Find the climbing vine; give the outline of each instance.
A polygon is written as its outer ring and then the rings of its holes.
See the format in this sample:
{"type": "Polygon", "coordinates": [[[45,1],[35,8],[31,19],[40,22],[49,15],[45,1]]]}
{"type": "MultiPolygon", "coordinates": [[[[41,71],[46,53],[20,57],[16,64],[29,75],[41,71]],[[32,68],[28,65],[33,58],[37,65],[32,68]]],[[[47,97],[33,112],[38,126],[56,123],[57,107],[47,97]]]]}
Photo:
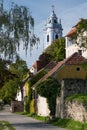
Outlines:
{"type": "Polygon", "coordinates": [[[78,25],[77,30],[79,32],[83,31],[87,31],[87,19],[81,19],[81,21],[78,25]]]}
{"type": "Polygon", "coordinates": [[[87,78],[87,62],[83,62],[85,63],[82,63],[82,66],[86,73],[86,80],[87,78]]]}
{"type": "Polygon", "coordinates": [[[28,95],[26,101],[25,110],[27,113],[31,113],[32,111],[33,110],[35,110],[34,105],[32,105],[32,110],[31,109],[31,104],[35,104],[34,103],[32,91],[32,86],[39,80],[47,73],[47,71],[43,69],[42,71],[41,71],[36,75],[29,81],[28,81],[27,85],[28,83],[28,95]]]}
{"type": "Polygon", "coordinates": [[[81,21],[76,25],[76,29],[77,29],[76,33],[75,33],[71,36],[72,40],[75,40],[75,44],[76,42],[78,46],[79,44],[79,47],[84,47],[82,48],[87,49],[87,19],[81,19],[81,21]],[[85,34],[84,35],[84,33],[85,33],[85,34]],[[78,40],[77,41],[77,39],[78,39],[78,40]]]}
{"type": "Polygon", "coordinates": [[[55,116],[56,102],[56,98],[58,94],[59,96],[60,92],[60,85],[57,80],[51,77],[46,80],[39,83],[36,87],[36,89],[37,93],[43,97],[47,98],[48,108],[49,106],[50,114],[51,116],[55,116]]]}

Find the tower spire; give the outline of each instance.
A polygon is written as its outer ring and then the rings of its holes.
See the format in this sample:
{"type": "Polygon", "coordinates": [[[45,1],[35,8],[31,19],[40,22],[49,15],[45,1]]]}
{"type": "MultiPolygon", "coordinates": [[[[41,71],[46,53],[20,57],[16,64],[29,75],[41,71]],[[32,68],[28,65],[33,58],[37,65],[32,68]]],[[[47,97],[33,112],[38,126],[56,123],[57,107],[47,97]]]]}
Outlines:
{"type": "Polygon", "coordinates": [[[48,19],[47,23],[45,27],[46,39],[46,47],[50,45],[54,40],[62,37],[62,29],[61,20],[59,24],[58,19],[55,13],[54,9],[54,5],[52,5],[51,8],[51,14],[49,18],[48,19]]]}
{"type": "Polygon", "coordinates": [[[52,12],[54,12],[54,5],[50,6],[52,7],[52,12]]]}

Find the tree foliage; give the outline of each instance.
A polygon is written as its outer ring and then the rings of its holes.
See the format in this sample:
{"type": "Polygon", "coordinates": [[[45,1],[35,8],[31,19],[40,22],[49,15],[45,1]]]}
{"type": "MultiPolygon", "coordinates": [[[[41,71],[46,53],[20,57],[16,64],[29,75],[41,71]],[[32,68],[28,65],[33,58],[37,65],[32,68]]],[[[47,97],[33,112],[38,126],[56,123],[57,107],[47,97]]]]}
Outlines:
{"type": "Polygon", "coordinates": [[[16,79],[12,80],[9,80],[7,83],[6,81],[3,87],[0,91],[0,98],[5,101],[9,103],[13,100],[15,100],[16,95],[18,87],[18,80],[16,79]]]}
{"type": "Polygon", "coordinates": [[[60,92],[60,85],[56,79],[49,77],[51,78],[49,78],[46,80],[41,82],[36,86],[36,90],[38,94],[39,94],[43,97],[47,98],[48,105],[50,110],[50,115],[54,116],[55,115],[56,103],[56,98],[58,94],[59,96],[60,92]]]}
{"type": "Polygon", "coordinates": [[[17,75],[17,76],[21,82],[25,77],[26,73],[28,72],[28,68],[26,63],[27,62],[23,60],[19,57],[18,56],[15,62],[16,63],[12,63],[9,68],[9,71],[13,74],[17,75]]]}
{"type": "Polygon", "coordinates": [[[50,60],[60,61],[64,59],[65,57],[65,38],[60,38],[62,39],[57,39],[54,41],[53,42],[45,51],[45,53],[49,54],[50,56],[49,55],[50,60]]]}
{"type": "Polygon", "coordinates": [[[77,27],[77,31],[76,35],[77,37],[75,38],[78,38],[77,43],[80,47],[87,49],[87,19],[80,19],[82,20],[78,23],[77,27]]]}
{"type": "Polygon", "coordinates": [[[8,102],[10,102],[10,101],[15,99],[17,92],[18,89],[20,89],[23,95],[23,86],[25,82],[26,74],[27,72],[28,74],[28,69],[25,61],[24,61],[18,57],[17,56],[16,62],[11,64],[9,68],[7,68],[7,67],[4,60],[1,59],[0,62],[0,97],[4,100],[8,102]]]}
{"type": "MultiPolygon", "coordinates": [[[[26,73],[28,73],[28,69],[25,61],[21,59],[18,57],[17,56],[16,62],[11,64],[9,68],[9,71],[13,74],[15,74],[18,78],[18,82],[19,80],[18,84],[20,91],[21,89],[22,99],[23,97],[23,87],[26,81],[26,73]]],[[[27,79],[29,77],[28,75],[27,79]]]]}
{"type": "Polygon", "coordinates": [[[0,54],[2,54],[6,57],[12,59],[13,59],[13,56],[17,54],[17,50],[18,51],[21,44],[23,44],[23,49],[25,49],[27,53],[28,45],[32,46],[40,40],[35,36],[33,29],[34,31],[34,19],[31,15],[27,7],[23,6],[19,6],[16,4],[13,5],[15,6],[12,6],[10,10],[5,10],[3,6],[2,11],[0,8],[0,54]]]}
{"type": "Polygon", "coordinates": [[[11,73],[10,71],[9,73],[9,71],[6,64],[7,62],[7,61],[0,59],[0,90],[2,88],[5,83],[5,82],[9,81],[9,80],[14,78],[15,76],[16,78],[16,75],[11,73]]]}

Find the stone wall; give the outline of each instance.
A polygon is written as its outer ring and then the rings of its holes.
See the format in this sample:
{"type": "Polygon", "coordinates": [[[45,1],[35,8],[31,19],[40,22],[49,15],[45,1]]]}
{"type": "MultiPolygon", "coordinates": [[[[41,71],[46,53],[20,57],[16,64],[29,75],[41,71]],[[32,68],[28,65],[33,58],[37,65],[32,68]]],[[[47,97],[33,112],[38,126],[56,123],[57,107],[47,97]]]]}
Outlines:
{"type": "Polygon", "coordinates": [[[61,91],[62,91],[64,92],[60,92],[64,94],[62,95],[65,99],[68,95],[69,96],[76,94],[87,94],[87,80],[79,79],[66,79],[62,81],[62,87],[61,91]]]}
{"type": "MultiPolygon", "coordinates": [[[[72,113],[71,116],[68,112],[68,107],[70,111],[70,109],[69,106],[66,107],[65,103],[66,97],[77,94],[87,94],[87,80],[79,79],[65,79],[61,81],[61,92],[60,97],[57,98],[56,107],[56,117],[65,118],[69,117],[69,114],[71,117],[72,113]]],[[[75,113],[77,113],[77,108],[79,110],[80,107],[78,107],[75,109],[75,113]]],[[[73,116],[70,118],[75,118],[73,116]]],[[[73,110],[74,112],[74,108],[73,106],[73,110]]],[[[82,112],[81,110],[81,113],[83,116],[82,112]]],[[[73,105],[72,102],[71,104],[73,105]]],[[[66,104],[68,105],[70,104],[66,104]]]]}
{"type": "Polygon", "coordinates": [[[11,105],[10,111],[13,112],[23,112],[24,110],[24,105],[22,101],[13,101],[12,100],[11,105]]]}
{"type": "Polygon", "coordinates": [[[76,120],[84,122],[87,122],[87,103],[82,103],[78,101],[74,101],[70,102],[72,101],[67,101],[65,104],[66,107],[65,112],[65,118],[74,118],[72,119],[76,120]]]}

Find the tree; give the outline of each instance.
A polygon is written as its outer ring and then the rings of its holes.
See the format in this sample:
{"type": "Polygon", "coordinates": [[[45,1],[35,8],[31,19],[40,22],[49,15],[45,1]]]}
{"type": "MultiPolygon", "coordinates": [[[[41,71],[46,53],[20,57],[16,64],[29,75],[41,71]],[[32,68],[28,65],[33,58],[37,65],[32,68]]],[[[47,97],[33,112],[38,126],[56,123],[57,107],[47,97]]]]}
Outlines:
{"type": "Polygon", "coordinates": [[[11,73],[11,71],[10,73],[7,67],[7,63],[10,63],[10,61],[7,61],[0,59],[0,90],[2,88],[6,81],[7,82],[9,80],[14,78],[15,76],[16,78],[16,75],[11,73]]]}
{"type": "Polygon", "coordinates": [[[64,59],[65,57],[65,38],[60,38],[62,39],[57,39],[53,41],[53,42],[45,51],[45,53],[49,54],[50,56],[49,55],[50,60],[60,61],[64,59]]]}
{"type": "Polygon", "coordinates": [[[24,80],[30,76],[27,74],[28,72],[28,69],[25,61],[24,61],[18,57],[17,56],[16,62],[11,64],[9,68],[9,70],[7,67],[5,63],[7,61],[5,61],[1,59],[0,62],[0,98],[1,98],[7,102],[11,103],[9,102],[13,100],[14,100],[17,93],[17,89],[18,91],[19,87],[22,93],[23,96],[23,86],[26,80],[24,80]],[[26,73],[27,75],[26,77],[26,73]]]}
{"type": "Polygon", "coordinates": [[[7,88],[4,86],[10,86],[8,82],[11,82],[8,80],[14,80],[12,79],[16,76],[17,79],[19,79],[19,82],[17,82],[21,89],[22,92],[22,87],[25,81],[26,80],[23,80],[25,74],[28,70],[27,67],[26,62],[18,58],[18,54],[17,54],[20,48],[20,46],[23,46],[23,48],[27,54],[28,45],[30,47],[32,47],[37,43],[39,42],[39,37],[38,39],[34,33],[34,19],[31,14],[28,8],[24,6],[19,6],[16,4],[12,4],[11,8],[8,10],[7,11],[4,7],[3,0],[1,0],[2,3],[0,3],[0,55],[1,59],[2,57],[7,60],[8,59],[12,59],[10,60],[15,61],[10,67],[9,71],[6,65],[5,65],[2,59],[0,61],[0,87],[3,88],[7,88]]]}
{"type": "Polygon", "coordinates": [[[27,7],[23,6],[19,6],[16,4],[13,5],[15,6],[12,6],[10,10],[5,10],[3,6],[3,1],[0,8],[0,54],[2,54],[7,58],[13,59],[17,54],[17,50],[18,51],[21,44],[23,44],[23,50],[24,48],[27,54],[28,45],[30,45],[30,47],[31,47],[40,40],[36,37],[34,33],[34,19],[31,15],[27,7]]]}
{"type": "Polygon", "coordinates": [[[3,76],[5,73],[6,67],[4,62],[1,58],[0,61],[0,87],[1,89],[4,83],[4,76],[3,76]]]}
{"type": "Polygon", "coordinates": [[[6,102],[9,103],[13,100],[15,100],[16,95],[18,87],[18,81],[15,77],[13,80],[9,80],[7,83],[6,81],[2,89],[0,89],[0,98],[6,102]]]}
{"type": "Polygon", "coordinates": [[[20,91],[21,89],[22,98],[23,100],[23,87],[25,83],[26,80],[25,79],[29,77],[29,74],[26,78],[26,74],[28,73],[28,69],[25,61],[21,59],[18,57],[17,56],[16,62],[11,64],[9,68],[9,71],[13,74],[15,74],[18,78],[18,84],[20,91]]]}

